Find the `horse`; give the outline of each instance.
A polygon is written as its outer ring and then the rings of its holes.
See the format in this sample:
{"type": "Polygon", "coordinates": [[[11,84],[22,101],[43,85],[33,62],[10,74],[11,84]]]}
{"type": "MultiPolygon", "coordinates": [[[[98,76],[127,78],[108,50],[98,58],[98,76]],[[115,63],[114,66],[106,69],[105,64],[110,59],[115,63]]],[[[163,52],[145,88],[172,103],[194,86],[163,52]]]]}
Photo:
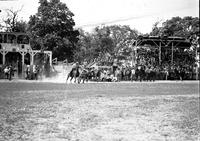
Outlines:
{"type": "Polygon", "coordinates": [[[75,67],[77,68],[72,68],[72,69],[68,75],[66,81],[67,82],[69,78],[71,78],[70,81],[71,82],[73,78],[75,79],[74,83],[76,83],[76,79],[78,78],[80,74],[79,69],[79,67],[75,67]]]}
{"type": "Polygon", "coordinates": [[[86,80],[87,83],[89,80],[96,80],[98,83],[101,79],[101,75],[102,71],[100,70],[94,70],[81,68],[80,70],[80,74],[78,80],[79,80],[78,83],[80,83],[82,79],[83,84],[86,80]]]}
{"type": "Polygon", "coordinates": [[[83,84],[86,80],[87,83],[89,79],[89,74],[88,70],[82,68],[81,70],[80,68],[80,70],[78,78],[78,83],[80,83],[82,81],[83,84]]]}
{"type": "Polygon", "coordinates": [[[75,79],[74,83],[77,83],[75,82],[80,83],[82,81],[83,84],[86,80],[86,82],[89,80],[90,76],[90,72],[86,69],[82,68],[84,67],[78,66],[80,67],[72,68],[72,69],[68,75],[66,80],[67,82],[69,78],[71,78],[70,81],[71,82],[73,78],[75,79]]]}
{"type": "Polygon", "coordinates": [[[126,68],[124,74],[124,80],[128,81],[129,80],[131,79],[131,69],[130,68],[126,68]]]}
{"type": "Polygon", "coordinates": [[[145,79],[145,72],[144,68],[140,66],[141,67],[138,67],[135,71],[135,75],[136,79],[134,80],[138,81],[139,79],[140,82],[145,79]]]}

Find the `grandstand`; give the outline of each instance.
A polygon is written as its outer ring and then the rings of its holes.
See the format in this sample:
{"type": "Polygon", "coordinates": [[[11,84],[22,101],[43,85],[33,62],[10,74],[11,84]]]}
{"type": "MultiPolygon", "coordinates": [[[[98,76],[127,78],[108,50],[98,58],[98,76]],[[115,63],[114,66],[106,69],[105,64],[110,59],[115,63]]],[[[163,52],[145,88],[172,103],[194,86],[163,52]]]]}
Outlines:
{"type": "Polygon", "coordinates": [[[148,50],[155,54],[152,56],[156,56],[158,58],[154,58],[159,62],[160,66],[165,61],[167,60],[164,58],[167,54],[168,55],[172,57],[166,59],[171,59],[166,61],[170,61],[171,66],[172,65],[174,64],[174,60],[177,56],[175,55],[189,55],[185,51],[191,47],[191,43],[187,40],[185,38],[179,37],[169,37],[163,36],[165,37],[153,36],[139,36],[135,42],[132,44],[137,47],[138,53],[142,53],[138,51],[146,50],[150,49],[148,50]]]}
{"type": "Polygon", "coordinates": [[[186,68],[191,71],[192,71],[193,74],[196,74],[196,76],[192,76],[193,79],[193,77],[197,77],[198,73],[198,63],[196,59],[198,53],[194,51],[195,52],[191,52],[191,48],[192,44],[190,41],[184,38],[180,37],[172,37],[162,36],[164,37],[158,36],[138,36],[138,37],[134,42],[132,47],[136,49],[135,56],[136,64],[139,65],[143,65],[148,66],[150,65],[155,67],[159,67],[161,70],[165,68],[170,68],[168,69],[180,67],[181,68],[186,68]]]}

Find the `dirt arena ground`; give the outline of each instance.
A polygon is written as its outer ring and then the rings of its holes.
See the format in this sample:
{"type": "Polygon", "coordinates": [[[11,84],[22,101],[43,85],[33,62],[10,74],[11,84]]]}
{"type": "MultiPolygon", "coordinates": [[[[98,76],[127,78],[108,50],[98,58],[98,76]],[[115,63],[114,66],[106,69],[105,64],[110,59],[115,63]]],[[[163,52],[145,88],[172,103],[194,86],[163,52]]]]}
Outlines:
{"type": "Polygon", "coordinates": [[[195,81],[191,82],[187,81],[181,82],[160,82],[148,83],[144,82],[124,83],[101,83],[75,84],[62,84],[26,81],[17,81],[0,81],[0,141],[196,141],[200,140],[200,112],[199,82],[195,81]]]}

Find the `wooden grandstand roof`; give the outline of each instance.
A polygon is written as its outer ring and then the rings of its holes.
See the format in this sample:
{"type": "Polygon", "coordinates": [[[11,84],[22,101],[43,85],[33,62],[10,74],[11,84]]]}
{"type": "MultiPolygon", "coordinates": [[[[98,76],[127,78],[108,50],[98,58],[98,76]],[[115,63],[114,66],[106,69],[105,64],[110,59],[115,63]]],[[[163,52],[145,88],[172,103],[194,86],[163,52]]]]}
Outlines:
{"type": "Polygon", "coordinates": [[[163,36],[165,37],[155,36],[138,36],[137,40],[132,44],[135,46],[143,46],[148,45],[153,46],[157,46],[161,45],[163,47],[171,47],[172,45],[172,44],[177,47],[180,48],[189,48],[191,47],[191,43],[186,39],[182,37],[171,37],[163,36]]]}

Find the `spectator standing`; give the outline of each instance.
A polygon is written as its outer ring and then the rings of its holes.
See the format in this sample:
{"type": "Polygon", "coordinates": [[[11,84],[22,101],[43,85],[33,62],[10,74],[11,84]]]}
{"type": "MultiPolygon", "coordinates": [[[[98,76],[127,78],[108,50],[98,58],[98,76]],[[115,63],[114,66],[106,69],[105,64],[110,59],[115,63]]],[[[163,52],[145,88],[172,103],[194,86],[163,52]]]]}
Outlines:
{"type": "Polygon", "coordinates": [[[135,77],[135,68],[132,68],[131,71],[131,81],[136,80],[135,77]]]}
{"type": "Polygon", "coordinates": [[[117,68],[115,72],[115,75],[117,80],[115,81],[121,81],[121,73],[120,68],[117,68]]]}
{"type": "Polygon", "coordinates": [[[165,80],[168,80],[169,72],[167,68],[166,67],[164,71],[165,75],[165,80]]]}
{"type": "Polygon", "coordinates": [[[10,71],[8,66],[7,65],[4,69],[4,74],[6,75],[6,79],[9,79],[9,71],[10,71]]]}
{"type": "Polygon", "coordinates": [[[180,80],[183,81],[185,75],[185,71],[184,68],[181,68],[180,71],[180,80]]]}
{"type": "Polygon", "coordinates": [[[147,81],[150,80],[150,76],[151,78],[150,73],[152,70],[151,68],[147,66],[145,70],[146,78],[145,78],[147,81]]]}
{"type": "Polygon", "coordinates": [[[9,79],[11,82],[13,73],[13,68],[11,64],[9,67],[9,79]]]}
{"type": "Polygon", "coordinates": [[[27,65],[26,70],[26,79],[30,79],[30,65],[27,65]]]}
{"type": "Polygon", "coordinates": [[[39,69],[38,65],[34,65],[33,68],[33,75],[35,76],[33,76],[36,81],[38,79],[38,75],[39,69]]]}

